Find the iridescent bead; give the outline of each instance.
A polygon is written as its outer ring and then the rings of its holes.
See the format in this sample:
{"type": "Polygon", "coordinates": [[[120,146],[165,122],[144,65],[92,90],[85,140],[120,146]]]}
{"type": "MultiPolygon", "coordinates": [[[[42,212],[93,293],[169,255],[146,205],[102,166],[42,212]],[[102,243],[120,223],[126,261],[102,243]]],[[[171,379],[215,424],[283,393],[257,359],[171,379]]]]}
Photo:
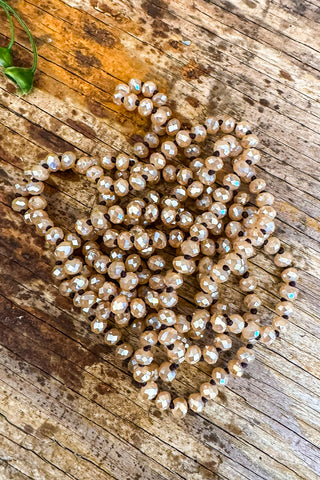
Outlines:
{"type": "Polygon", "coordinates": [[[188,332],[190,329],[190,322],[187,320],[185,315],[180,315],[182,314],[176,316],[176,318],[175,329],[181,334],[188,332]]]}
{"type": "Polygon", "coordinates": [[[161,151],[166,158],[168,158],[175,157],[177,154],[177,148],[174,142],[170,141],[166,141],[162,143],[161,147],[161,151]]]}
{"type": "Polygon", "coordinates": [[[83,263],[80,257],[74,257],[74,258],[66,260],[65,264],[64,265],[64,269],[68,276],[69,275],[76,275],[80,273],[82,269],[83,263]]]}
{"type": "Polygon", "coordinates": [[[185,359],[185,347],[183,342],[179,340],[176,340],[171,348],[167,350],[167,356],[169,361],[175,363],[182,363],[185,359]]]}
{"type": "Polygon", "coordinates": [[[211,376],[218,386],[226,386],[228,382],[228,376],[226,372],[223,368],[219,367],[217,367],[213,369],[211,376]]]}
{"type": "Polygon", "coordinates": [[[54,154],[48,154],[45,159],[44,161],[48,166],[50,171],[55,172],[59,170],[60,168],[60,161],[58,156],[54,154]]]}
{"type": "Polygon", "coordinates": [[[260,307],[262,302],[261,303],[261,299],[255,294],[251,294],[244,297],[244,305],[250,310],[255,308],[256,309],[260,307]]]}
{"type": "Polygon", "coordinates": [[[44,183],[40,181],[36,182],[31,181],[26,184],[26,191],[27,191],[29,195],[39,195],[43,192],[44,188],[44,183]]]}
{"type": "Polygon", "coordinates": [[[271,193],[267,192],[260,192],[256,197],[256,205],[259,207],[266,205],[270,206],[273,205],[274,201],[274,197],[271,193]]]}
{"type": "Polygon", "coordinates": [[[133,93],[127,94],[129,95],[124,96],[124,99],[123,104],[126,110],[130,111],[134,111],[137,107],[137,103],[138,99],[137,95],[133,93]]]}
{"type": "Polygon", "coordinates": [[[282,285],[279,292],[282,298],[284,298],[289,301],[292,301],[296,300],[298,293],[298,289],[294,287],[287,284],[282,284],[282,285]]]}
{"type": "Polygon", "coordinates": [[[191,259],[187,259],[183,256],[176,256],[173,261],[173,265],[176,271],[179,273],[187,275],[192,275],[194,272],[196,268],[195,262],[191,259]]]}
{"type": "Polygon", "coordinates": [[[153,356],[152,352],[143,348],[140,348],[134,352],[134,357],[139,365],[149,365],[151,364],[153,360],[153,356]]]}
{"type": "Polygon", "coordinates": [[[63,241],[56,247],[54,253],[55,259],[59,261],[63,261],[67,259],[73,252],[73,248],[71,242],[65,241],[63,241]]]}
{"type": "Polygon", "coordinates": [[[28,209],[28,199],[24,197],[18,197],[13,200],[11,205],[13,210],[19,212],[23,212],[28,209]]]}
{"type": "Polygon", "coordinates": [[[260,336],[260,328],[258,324],[254,322],[249,322],[247,326],[242,330],[242,336],[244,340],[249,342],[251,343],[257,340],[260,336]]]}

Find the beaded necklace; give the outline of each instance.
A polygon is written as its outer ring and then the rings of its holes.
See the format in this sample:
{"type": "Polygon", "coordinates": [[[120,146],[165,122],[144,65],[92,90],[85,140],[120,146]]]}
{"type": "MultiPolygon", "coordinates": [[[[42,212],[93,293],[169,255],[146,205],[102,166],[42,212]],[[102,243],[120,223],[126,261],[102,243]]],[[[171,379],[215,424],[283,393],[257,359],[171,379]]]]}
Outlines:
{"type": "Polygon", "coordinates": [[[176,418],[183,418],[189,409],[201,413],[206,402],[217,397],[220,388],[226,385],[230,376],[239,377],[254,359],[253,345],[258,341],[268,346],[286,329],[289,317],[293,312],[292,301],[296,299],[298,272],[292,267],[293,255],[282,247],[278,238],[274,236],[276,211],[273,207],[274,196],[265,190],[266,182],[256,176],[255,166],[262,156],[257,148],[258,139],[246,121],[237,122],[231,116],[209,117],[204,124],[188,128],[182,125],[167,105],[167,96],[157,90],[155,83],[133,79],[127,84],[118,84],[114,94],[114,103],[151,119],[151,128],[142,141],[134,144],[132,157],[120,152],[116,157],[109,151],[100,160],[87,156],[78,157],[71,151],[60,155],[50,154],[39,164],[24,172],[25,182],[15,185],[16,197],[11,204],[14,210],[23,214],[25,222],[35,225],[37,233],[45,238],[46,245],[52,248],[55,262],[52,272],[53,278],[60,282],[59,292],[73,301],[90,320],[92,332],[103,333],[106,345],[114,345],[116,357],[128,362],[129,371],[141,386],[140,394],[144,400],[153,400],[160,410],[170,409],[176,418]],[[75,224],[75,233],[67,232],[55,225],[46,212],[47,202],[42,193],[50,173],[69,169],[84,175],[98,187],[99,203],[92,210],[89,218],[79,218],[75,224]],[[255,292],[257,280],[248,270],[248,259],[254,256],[256,248],[262,248],[266,254],[273,255],[276,266],[282,269],[281,300],[275,307],[276,315],[268,325],[261,326],[258,311],[262,301],[255,292]],[[194,365],[201,361],[213,366],[211,377],[187,398],[172,395],[166,386],[176,378],[178,369],[183,362],[194,365]],[[219,300],[221,284],[227,282],[231,274],[238,278],[240,291],[244,293],[244,314],[230,312],[230,308],[219,300]],[[189,275],[197,279],[197,290],[193,298],[194,312],[189,316],[179,308],[178,292],[189,275]],[[217,366],[221,353],[231,349],[235,336],[244,343],[225,367],[217,366]],[[202,158],[200,144],[213,135],[213,150],[211,156],[202,158]],[[131,340],[122,341],[127,333],[139,337],[139,346],[135,350],[131,340]],[[164,195],[155,189],[156,184],[169,188],[169,193],[164,195]],[[232,166],[232,173],[222,173],[223,166],[232,166]],[[165,361],[156,362],[159,352],[166,355],[165,361]],[[166,258],[170,253],[173,257],[171,265],[166,258]],[[253,204],[248,202],[254,196],[253,204]]]}

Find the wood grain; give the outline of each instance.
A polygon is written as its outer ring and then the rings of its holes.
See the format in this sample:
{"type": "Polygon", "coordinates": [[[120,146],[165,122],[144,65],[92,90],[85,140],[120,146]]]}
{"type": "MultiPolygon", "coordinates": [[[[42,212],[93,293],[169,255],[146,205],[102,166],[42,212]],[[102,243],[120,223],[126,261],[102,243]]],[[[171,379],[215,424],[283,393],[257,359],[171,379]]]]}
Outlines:
{"type": "MultiPolygon", "coordinates": [[[[0,90],[0,275],[0,478],[6,480],[46,479],[197,480],[317,480],[320,474],[320,367],[319,363],[320,319],[320,181],[320,108],[319,79],[320,75],[319,2],[287,0],[174,0],[43,0],[15,0],[10,3],[22,14],[35,36],[39,51],[39,65],[33,93],[24,98],[16,96],[14,87],[1,75],[0,90]],[[134,134],[143,132],[146,123],[112,104],[112,91],[118,81],[128,81],[132,76],[154,80],[170,94],[172,108],[183,114],[181,118],[192,123],[210,113],[227,112],[249,120],[261,138],[263,157],[259,170],[277,199],[277,231],[283,243],[292,249],[301,272],[300,293],[288,333],[271,347],[257,346],[257,359],[242,379],[236,379],[202,415],[191,414],[181,422],[141,402],[125,366],[114,360],[113,351],[91,332],[85,318],[65,299],[51,282],[49,253],[44,250],[42,240],[11,211],[12,186],[25,169],[51,151],[60,153],[67,149],[100,156],[107,149],[130,152],[134,134]]],[[[94,188],[74,174],[58,175],[48,181],[49,212],[69,229],[81,213],[89,212],[96,200],[94,188]]],[[[262,317],[268,318],[278,298],[279,272],[261,252],[251,262],[259,279],[259,291],[264,303],[262,317]]],[[[182,370],[174,389],[187,395],[210,371],[201,365],[182,370]]],[[[30,44],[18,25],[14,61],[21,66],[30,55],[30,44]]],[[[223,292],[231,306],[240,303],[242,295],[234,282],[223,292]]],[[[181,309],[191,310],[187,290],[194,287],[191,280],[181,292],[181,309]]],[[[1,13],[0,45],[7,45],[9,33],[1,13]]]]}

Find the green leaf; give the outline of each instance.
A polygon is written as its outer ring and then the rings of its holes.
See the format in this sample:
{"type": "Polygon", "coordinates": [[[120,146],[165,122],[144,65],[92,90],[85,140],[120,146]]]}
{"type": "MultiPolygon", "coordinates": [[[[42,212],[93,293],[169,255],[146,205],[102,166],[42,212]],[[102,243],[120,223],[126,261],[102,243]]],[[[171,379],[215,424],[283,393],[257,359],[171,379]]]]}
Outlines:
{"type": "Polygon", "coordinates": [[[8,47],[0,47],[0,66],[2,66],[4,68],[8,67],[12,65],[11,59],[11,55],[10,50],[8,47]]]}
{"type": "Polygon", "coordinates": [[[33,68],[26,68],[20,67],[10,66],[5,68],[4,72],[6,76],[16,84],[17,84],[22,95],[28,94],[33,86],[34,74],[33,68]]]}

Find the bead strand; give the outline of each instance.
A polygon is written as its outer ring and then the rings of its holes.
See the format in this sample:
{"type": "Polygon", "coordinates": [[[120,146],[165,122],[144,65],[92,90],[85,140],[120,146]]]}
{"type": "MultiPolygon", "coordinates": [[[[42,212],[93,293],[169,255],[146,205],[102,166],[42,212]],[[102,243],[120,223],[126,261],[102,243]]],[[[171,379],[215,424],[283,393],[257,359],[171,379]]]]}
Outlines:
{"type": "Polygon", "coordinates": [[[127,361],[135,381],[141,384],[141,397],[146,400],[155,400],[155,405],[161,410],[171,409],[175,417],[182,418],[189,409],[200,413],[207,401],[216,399],[220,387],[227,385],[230,376],[240,377],[255,357],[252,348],[257,341],[269,345],[285,330],[293,310],[292,303],[297,297],[298,272],[292,266],[292,256],[274,235],[276,211],[273,207],[274,196],[265,190],[266,182],[256,176],[255,166],[260,160],[258,141],[247,122],[237,122],[230,116],[210,117],[202,124],[187,129],[175,118],[167,104],[167,96],[159,91],[154,83],[131,79],[128,85],[118,84],[114,96],[115,105],[122,105],[130,112],[137,110],[142,117],[150,117],[151,127],[141,141],[134,145],[132,155],[121,153],[115,156],[109,151],[99,160],[88,156],[77,157],[73,152],[66,152],[60,156],[53,154],[25,172],[25,183],[15,185],[16,197],[12,204],[14,210],[23,214],[25,222],[35,225],[37,234],[45,237],[46,246],[53,249],[54,265],[51,276],[60,283],[59,293],[67,297],[87,316],[93,333],[103,333],[106,345],[115,346],[117,358],[127,361]],[[75,224],[75,233],[66,232],[49,218],[46,212],[47,202],[43,195],[45,184],[51,173],[70,169],[84,175],[89,182],[96,184],[100,202],[93,208],[89,217],[79,218],[75,224]],[[274,255],[274,264],[282,269],[281,300],[275,307],[276,314],[271,325],[260,326],[259,309],[262,303],[255,291],[258,281],[248,270],[248,262],[257,248],[262,248],[267,255],[274,255]],[[175,380],[179,367],[185,362],[193,366],[202,361],[213,367],[210,380],[200,385],[199,391],[191,393],[187,400],[181,397],[172,398],[170,391],[159,391],[157,380],[168,383],[175,380]],[[231,275],[239,278],[239,289],[244,295],[245,313],[230,313],[228,306],[220,302],[220,284],[228,282],[231,275]],[[198,285],[193,301],[195,308],[191,315],[180,314],[178,292],[189,277],[194,277],[198,285]],[[226,367],[217,366],[222,352],[230,350],[236,337],[243,343],[226,367]],[[215,137],[211,156],[202,159],[200,146],[210,134],[215,137]],[[170,194],[163,195],[154,189],[161,181],[169,186],[170,194]],[[136,350],[125,337],[132,334],[139,338],[140,345],[136,350]],[[156,358],[159,349],[165,351],[166,359],[158,365],[156,358]],[[220,176],[226,161],[234,171],[220,176]],[[172,264],[168,262],[161,252],[173,254],[172,264]],[[210,344],[206,339],[209,332],[213,338],[210,344]],[[254,204],[248,204],[253,194],[255,198],[254,204]],[[216,184],[218,175],[222,183],[216,184]]]}

